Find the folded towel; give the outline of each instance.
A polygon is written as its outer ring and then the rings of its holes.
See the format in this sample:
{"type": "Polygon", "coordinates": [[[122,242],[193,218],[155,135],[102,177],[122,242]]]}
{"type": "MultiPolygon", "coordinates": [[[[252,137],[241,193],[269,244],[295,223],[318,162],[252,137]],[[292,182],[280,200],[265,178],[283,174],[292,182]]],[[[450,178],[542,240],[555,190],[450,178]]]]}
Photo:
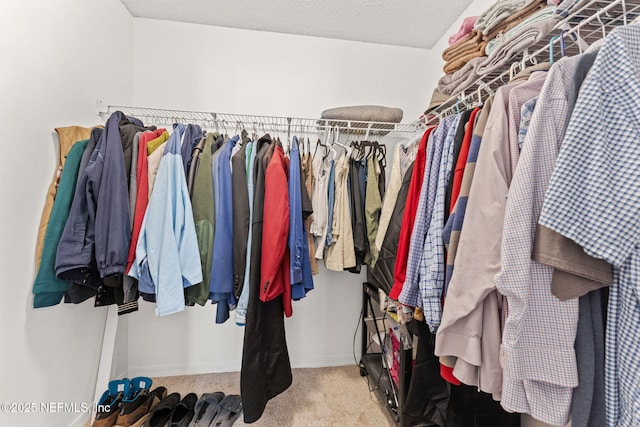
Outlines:
{"type": "MultiPolygon", "coordinates": [[[[318,120],[318,124],[332,126],[344,126],[346,121],[381,122],[384,124],[372,125],[369,130],[375,131],[379,135],[385,135],[390,133],[384,129],[393,129],[395,125],[386,123],[400,123],[403,116],[403,110],[398,108],[391,108],[382,106],[368,105],[360,106],[338,107],[323,111],[321,115],[321,120],[318,120]]],[[[350,133],[365,133],[367,129],[368,125],[364,123],[352,123],[351,128],[361,128],[362,130],[359,129],[348,131],[350,133]]]]}
{"type": "Polygon", "coordinates": [[[473,29],[478,16],[471,16],[464,19],[458,32],[449,38],[448,42],[450,46],[456,43],[461,39],[470,33],[473,29]]]}
{"type": "Polygon", "coordinates": [[[539,11],[539,10],[547,7],[547,2],[544,0],[540,0],[532,3],[529,6],[516,12],[505,19],[498,25],[493,28],[487,35],[484,35],[484,40],[489,41],[497,37],[502,33],[504,33],[514,27],[533,14],[539,11]]]}
{"type": "Polygon", "coordinates": [[[486,42],[484,42],[478,46],[478,51],[470,52],[462,56],[456,58],[446,63],[443,68],[445,74],[451,74],[461,69],[472,60],[478,58],[486,58],[484,53],[486,42]]]}
{"type": "Polygon", "coordinates": [[[473,30],[470,34],[454,45],[446,49],[443,53],[443,58],[446,62],[444,69],[445,74],[451,74],[462,68],[466,63],[472,59],[484,56],[486,47],[487,41],[483,40],[482,35],[478,30],[473,30]]]}
{"type": "Polygon", "coordinates": [[[447,48],[443,52],[442,57],[445,61],[449,61],[456,58],[466,54],[472,51],[477,51],[480,43],[483,42],[482,35],[478,30],[472,30],[472,32],[458,41],[457,43],[447,48]]]}
{"type": "Polygon", "coordinates": [[[504,67],[517,55],[529,47],[537,43],[545,37],[554,27],[557,23],[556,19],[553,18],[534,22],[526,26],[518,25],[519,30],[514,32],[510,38],[496,47],[486,59],[483,63],[478,65],[477,72],[481,77],[504,67]]]}
{"type": "Polygon", "coordinates": [[[486,46],[485,52],[487,56],[491,56],[492,52],[501,45],[509,42],[514,37],[521,33],[523,29],[530,26],[531,24],[542,21],[548,21],[554,24],[558,22],[554,20],[556,7],[550,5],[549,7],[545,7],[532,14],[523,20],[517,25],[504,33],[489,41],[486,46]]]}
{"type": "Polygon", "coordinates": [[[527,8],[532,3],[538,2],[540,0],[501,0],[494,3],[491,7],[481,14],[476,23],[475,28],[481,31],[484,35],[488,35],[492,29],[499,25],[503,21],[513,14],[520,10],[527,8]]]}
{"type": "Polygon", "coordinates": [[[321,119],[338,120],[369,121],[391,123],[398,123],[402,120],[403,114],[403,110],[398,108],[391,108],[382,106],[369,105],[357,106],[341,107],[329,109],[322,112],[321,119]]]}
{"type": "Polygon", "coordinates": [[[486,57],[480,57],[469,60],[463,67],[452,74],[445,75],[439,80],[438,87],[438,91],[447,95],[457,94],[471,86],[479,77],[476,71],[477,66],[482,63],[483,63],[486,57]]]}

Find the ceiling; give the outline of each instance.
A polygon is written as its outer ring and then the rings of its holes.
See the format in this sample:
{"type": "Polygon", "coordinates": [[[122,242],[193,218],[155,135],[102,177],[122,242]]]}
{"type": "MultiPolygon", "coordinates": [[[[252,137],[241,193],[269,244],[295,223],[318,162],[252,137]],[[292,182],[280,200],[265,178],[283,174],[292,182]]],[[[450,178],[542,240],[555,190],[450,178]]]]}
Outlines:
{"type": "Polygon", "coordinates": [[[436,43],[473,0],[450,0],[446,1],[410,0],[397,1],[383,0],[176,0],[120,0],[134,17],[148,18],[243,29],[302,35],[429,49],[436,43]]]}

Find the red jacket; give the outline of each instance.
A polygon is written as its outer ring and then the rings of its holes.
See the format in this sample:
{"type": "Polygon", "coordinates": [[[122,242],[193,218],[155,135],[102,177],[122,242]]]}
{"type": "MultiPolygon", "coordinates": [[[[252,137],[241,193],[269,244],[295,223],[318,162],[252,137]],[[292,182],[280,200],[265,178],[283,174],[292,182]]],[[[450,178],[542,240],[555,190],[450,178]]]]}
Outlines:
{"type": "Polygon", "coordinates": [[[135,254],[138,238],[140,233],[141,227],[148,203],[148,170],[147,147],[147,143],[161,136],[167,129],[156,129],[158,130],[145,132],[140,135],[136,174],[136,186],[137,190],[136,197],[136,201],[134,211],[134,216],[132,236],[129,249],[126,269],[126,273],[130,270],[135,260],[135,254]]]}
{"type": "Polygon", "coordinates": [[[405,206],[399,238],[394,273],[394,284],[389,295],[391,299],[397,300],[403,288],[404,280],[405,282],[410,241],[416,214],[423,181],[426,162],[426,152],[428,137],[435,127],[431,127],[425,131],[418,147],[412,175],[405,206]]]}
{"type": "Polygon", "coordinates": [[[468,121],[467,127],[456,164],[454,170],[452,192],[450,204],[449,208],[449,212],[452,213],[460,192],[462,182],[473,133],[473,127],[477,114],[482,110],[479,108],[475,108],[472,112],[468,121]]]}
{"type": "Polygon", "coordinates": [[[288,182],[286,161],[282,147],[278,145],[275,147],[273,155],[266,169],[265,175],[264,212],[262,243],[261,266],[260,301],[268,302],[282,295],[284,312],[288,318],[292,315],[291,285],[290,278],[290,259],[288,245],[290,210],[288,192],[288,182]]]}

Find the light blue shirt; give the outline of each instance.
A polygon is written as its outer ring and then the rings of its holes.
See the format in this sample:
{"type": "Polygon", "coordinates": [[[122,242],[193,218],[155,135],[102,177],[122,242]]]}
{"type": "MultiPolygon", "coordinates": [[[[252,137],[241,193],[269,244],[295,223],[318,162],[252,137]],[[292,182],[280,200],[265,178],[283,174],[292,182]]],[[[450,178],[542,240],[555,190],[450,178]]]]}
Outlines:
{"type": "Polygon", "coordinates": [[[166,145],[159,166],[154,186],[144,218],[136,249],[136,258],[129,274],[140,281],[140,292],[156,293],[156,316],[162,316],[185,310],[184,288],[199,283],[203,280],[192,208],[187,186],[181,154],[180,140],[185,126],[180,124],[174,130],[166,145]],[[142,277],[147,276],[146,281],[142,277]]]}

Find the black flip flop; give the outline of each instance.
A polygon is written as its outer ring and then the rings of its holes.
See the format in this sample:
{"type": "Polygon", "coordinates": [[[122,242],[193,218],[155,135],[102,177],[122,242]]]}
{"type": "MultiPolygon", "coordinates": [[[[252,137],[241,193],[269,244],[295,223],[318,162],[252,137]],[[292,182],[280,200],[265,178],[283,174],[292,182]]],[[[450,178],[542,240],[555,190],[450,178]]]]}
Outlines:
{"type": "Polygon", "coordinates": [[[210,427],[231,427],[239,417],[242,412],[242,403],[240,395],[228,395],[222,400],[218,406],[218,413],[211,423],[210,427]]]}
{"type": "Polygon", "coordinates": [[[223,392],[217,392],[213,393],[207,393],[203,394],[196,404],[195,409],[195,414],[189,426],[190,427],[209,427],[218,413],[219,403],[224,399],[225,395],[223,392]]]}

